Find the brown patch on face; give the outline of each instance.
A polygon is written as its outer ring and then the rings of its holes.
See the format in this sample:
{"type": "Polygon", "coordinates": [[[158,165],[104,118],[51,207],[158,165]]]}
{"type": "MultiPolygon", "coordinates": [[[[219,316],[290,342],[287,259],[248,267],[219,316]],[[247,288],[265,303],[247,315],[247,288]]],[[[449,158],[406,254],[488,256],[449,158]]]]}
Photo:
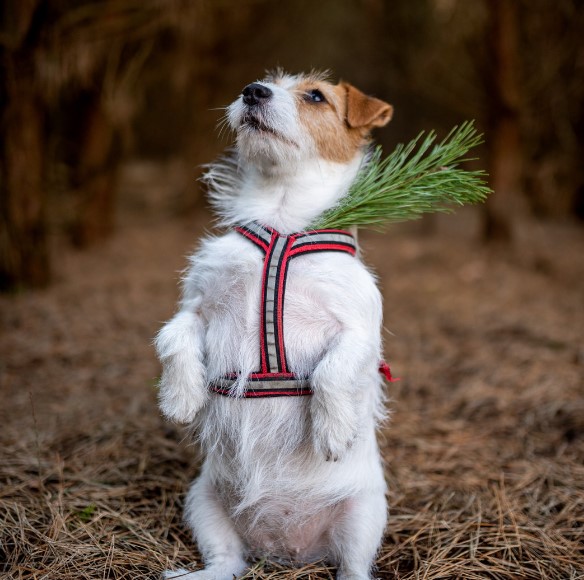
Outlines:
{"type": "Polygon", "coordinates": [[[370,133],[373,128],[385,125],[391,119],[392,107],[380,100],[365,95],[347,83],[332,84],[321,80],[305,78],[294,88],[297,95],[300,121],[313,138],[320,157],[334,162],[347,163],[354,158],[358,150],[370,141],[370,133]],[[314,99],[315,91],[319,91],[325,99],[320,102],[314,99]]]}

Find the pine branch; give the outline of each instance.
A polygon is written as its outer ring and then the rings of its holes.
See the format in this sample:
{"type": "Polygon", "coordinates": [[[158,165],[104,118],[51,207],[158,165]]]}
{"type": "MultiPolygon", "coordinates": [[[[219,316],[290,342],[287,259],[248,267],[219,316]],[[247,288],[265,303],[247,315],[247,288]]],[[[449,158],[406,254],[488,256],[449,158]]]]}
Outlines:
{"type": "Polygon", "coordinates": [[[336,206],[326,211],[311,225],[314,229],[335,228],[347,228],[351,226],[366,226],[380,229],[392,223],[416,219],[428,212],[452,212],[455,205],[483,202],[491,191],[483,179],[487,176],[483,170],[469,171],[456,167],[462,162],[472,160],[465,157],[468,151],[482,142],[482,135],[477,133],[472,121],[467,121],[458,127],[454,127],[443,141],[436,143],[436,134],[432,131],[422,140],[423,132],[406,145],[400,144],[385,160],[381,159],[382,151],[380,146],[376,147],[347,194],[336,206]]]}

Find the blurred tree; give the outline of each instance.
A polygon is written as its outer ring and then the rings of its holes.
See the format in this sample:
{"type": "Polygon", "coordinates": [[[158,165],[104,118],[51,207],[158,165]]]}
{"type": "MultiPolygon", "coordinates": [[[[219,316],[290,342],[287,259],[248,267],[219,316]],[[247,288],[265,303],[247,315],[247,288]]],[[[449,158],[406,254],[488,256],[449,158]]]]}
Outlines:
{"type": "MultiPolygon", "coordinates": [[[[72,231],[75,242],[84,246],[103,238],[112,231],[117,169],[122,161],[120,144],[123,130],[134,113],[140,86],[136,81],[156,40],[169,30],[179,35],[191,35],[201,1],[176,0],[9,0],[1,4],[0,55],[0,128],[4,147],[0,155],[0,289],[45,285],[50,279],[46,210],[48,194],[46,167],[53,159],[49,159],[46,134],[48,110],[63,120],[82,109],[81,122],[73,131],[71,184],[77,193],[78,203],[72,231]]],[[[51,117],[51,129],[61,136],[68,122],[57,125],[51,117]]],[[[64,153],[57,148],[56,156],[64,153]]]]}
{"type": "Polygon", "coordinates": [[[202,3],[196,19],[190,21],[190,28],[183,24],[183,30],[168,30],[149,57],[144,75],[143,94],[144,104],[134,119],[132,130],[136,138],[136,154],[156,158],[178,157],[179,163],[191,186],[186,188],[175,202],[175,212],[181,214],[197,205],[200,201],[199,190],[194,179],[201,170],[200,164],[208,163],[226,146],[217,139],[210,139],[215,133],[215,128],[223,114],[222,110],[250,80],[250,70],[265,63],[266,54],[261,50],[247,58],[246,49],[254,42],[249,32],[258,25],[258,14],[264,8],[265,0],[240,0],[235,11],[230,0],[216,0],[202,3]]]}
{"type": "Polygon", "coordinates": [[[2,4],[2,11],[0,43],[0,132],[3,148],[0,157],[0,290],[12,289],[23,285],[38,287],[49,283],[50,274],[46,220],[46,161],[45,108],[35,77],[36,64],[35,55],[42,41],[41,33],[46,5],[36,0],[24,0],[20,2],[7,2],[2,4]]]}
{"type": "Polygon", "coordinates": [[[572,214],[584,219],[584,106],[584,44],[581,37],[584,26],[584,4],[579,0],[561,0],[551,3],[546,0],[521,1],[521,39],[523,67],[524,101],[523,129],[525,136],[526,187],[531,207],[538,217],[560,217],[572,214]]]}
{"type": "Polygon", "coordinates": [[[578,0],[560,0],[552,4],[544,0],[488,0],[472,3],[455,0],[433,0],[429,6],[434,13],[433,24],[427,28],[427,36],[413,73],[412,93],[426,98],[423,108],[430,124],[439,128],[445,118],[457,123],[463,118],[476,118],[485,133],[485,154],[481,156],[486,160],[495,192],[484,207],[483,232],[486,239],[511,239],[515,222],[525,218],[530,210],[540,217],[577,215],[584,207],[584,171],[582,163],[584,141],[582,137],[584,86],[584,46],[578,37],[584,26],[584,4],[578,0]]]}
{"type": "Polygon", "coordinates": [[[64,138],[57,141],[67,149],[56,148],[56,155],[67,160],[70,167],[70,184],[76,200],[74,217],[69,229],[74,243],[80,246],[87,246],[106,238],[114,229],[115,199],[119,169],[125,158],[124,135],[128,136],[128,127],[140,101],[140,75],[158,37],[167,29],[179,27],[180,15],[189,16],[199,3],[180,0],[100,0],[78,0],[72,3],[65,0],[50,0],[53,21],[46,29],[47,44],[40,67],[44,72],[45,90],[62,123],[54,129],[64,138]],[[67,117],[77,120],[74,126],[67,117]]]}
{"type": "Polygon", "coordinates": [[[519,42],[518,15],[518,6],[516,0],[487,0],[489,21],[488,20],[486,45],[488,50],[485,72],[486,104],[486,130],[485,135],[488,151],[488,171],[493,192],[485,206],[483,234],[486,240],[497,240],[509,242],[512,236],[511,216],[512,202],[521,192],[522,162],[520,119],[519,42]]]}

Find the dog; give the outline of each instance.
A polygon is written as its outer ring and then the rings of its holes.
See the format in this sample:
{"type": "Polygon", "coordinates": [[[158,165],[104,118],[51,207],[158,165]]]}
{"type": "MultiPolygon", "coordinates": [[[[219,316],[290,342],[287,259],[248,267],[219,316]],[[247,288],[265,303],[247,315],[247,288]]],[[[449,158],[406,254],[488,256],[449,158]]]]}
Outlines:
{"type": "Polygon", "coordinates": [[[250,558],[264,556],[293,565],[325,560],[338,568],[337,579],[368,579],[386,524],[385,484],[375,429],[386,413],[380,372],[382,301],[373,275],[360,260],[354,233],[339,230],[311,231],[310,226],[319,215],[342,200],[366,160],[372,129],[383,126],[392,118],[392,105],[366,95],[348,83],[333,84],[320,74],[290,75],[278,72],[248,85],[227,109],[226,121],[236,134],[236,146],[206,171],[210,199],[227,234],[203,240],[186,271],[178,313],[157,333],[156,346],[162,366],[159,395],[160,408],[168,419],[189,424],[205,452],[203,465],[185,500],[185,520],[192,530],[206,567],[199,571],[166,571],[164,577],[203,580],[230,580],[248,569],[250,558]]]}

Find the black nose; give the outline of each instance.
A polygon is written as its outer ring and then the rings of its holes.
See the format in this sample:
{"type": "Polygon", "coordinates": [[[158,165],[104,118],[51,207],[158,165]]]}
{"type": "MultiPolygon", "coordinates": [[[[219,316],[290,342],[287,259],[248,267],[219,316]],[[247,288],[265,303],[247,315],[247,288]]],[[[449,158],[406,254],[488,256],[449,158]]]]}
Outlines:
{"type": "Polygon", "coordinates": [[[243,98],[243,102],[248,105],[255,105],[259,103],[263,100],[269,99],[273,94],[271,90],[267,87],[259,83],[253,83],[248,85],[244,88],[242,92],[243,98]]]}

